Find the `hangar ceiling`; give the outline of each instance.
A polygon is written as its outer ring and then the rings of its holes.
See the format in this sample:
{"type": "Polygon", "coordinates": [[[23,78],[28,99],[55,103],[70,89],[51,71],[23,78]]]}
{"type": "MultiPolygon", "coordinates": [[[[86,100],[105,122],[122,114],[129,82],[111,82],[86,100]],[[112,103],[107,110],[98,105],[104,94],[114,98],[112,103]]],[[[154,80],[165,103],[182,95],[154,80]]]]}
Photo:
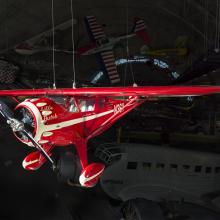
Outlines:
{"type": "MultiPolygon", "coordinates": [[[[166,60],[172,68],[181,73],[195,61],[200,56],[206,52],[208,48],[214,48],[216,39],[216,7],[217,1],[204,0],[198,1],[192,0],[174,1],[176,0],[137,1],[127,0],[111,1],[107,0],[103,1],[98,0],[94,1],[83,1],[73,0],[74,20],[74,33],[75,47],[83,46],[89,41],[83,19],[87,15],[95,15],[100,23],[104,25],[107,36],[118,36],[131,30],[133,25],[133,18],[138,16],[144,20],[151,40],[150,47],[154,49],[173,48],[175,40],[178,36],[186,36],[189,50],[188,56],[176,61],[170,60],[166,60]]],[[[14,53],[13,48],[18,44],[34,37],[52,28],[51,15],[52,17],[52,9],[51,0],[30,1],[26,0],[1,0],[0,17],[0,38],[1,36],[0,49],[3,57],[18,63],[22,66],[29,61],[39,61],[39,56],[44,62],[35,63],[45,66],[47,73],[50,68],[52,57],[50,52],[43,53],[29,57],[28,58],[14,53]]],[[[85,57],[76,57],[76,66],[78,75],[78,79],[82,79],[86,80],[87,75],[99,69],[94,56],[89,56],[85,57]]],[[[54,0],[54,14],[55,26],[67,21],[71,19],[70,0],[60,1],[54,0]]],[[[55,59],[57,65],[58,73],[62,73],[62,77],[68,77],[71,70],[71,64],[72,60],[71,56],[61,53],[56,53],[55,59]]],[[[56,37],[55,41],[59,48],[68,50],[72,48],[71,35],[71,27],[66,32],[62,33],[56,37]]],[[[144,44],[138,38],[134,38],[128,41],[129,51],[129,55],[139,55],[141,49],[144,44]]],[[[116,58],[121,58],[126,57],[126,51],[124,46],[115,51],[116,58]]],[[[135,65],[136,72],[145,71],[145,67],[135,65]]],[[[155,76],[151,70],[149,84],[154,81],[155,76]]],[[[156,81],[163,83],[163,78],[158,75],[156,81]]]]}
{"type": "MultiPolygon", "coordinates": [[[[188,72],[193,74],[192,67],[200,67],[199,72],[207,68],[208,72],[192,83],[203,84],[220,84],[219,55],[212,55],[211,60],[215,65],[199,65],[209,60],[204,54],[214,49],[217,43],[216,28],[216,8],[218,0],[144,0],[140,1],[128,0],[111,1],[107,0],[73,0],[74,24],[74,32],[75,48],[85,45],[90,41],[83,20],[85,15],[95,15],[97,19],[103,26],[107,36],[118,36],[131,30],[133,25],[133,18],[138,16],[144,20],[151,40],[149,47],[155,49],[175,48],[175,40],[180,36],[186,37],[186,46],[189,51],[186,56],[180,57],[173,56],[169,57],[150,57],[156,64],[154,69],[151,64],[141,63],[119,66],[118,70],[122,76],[122,85],[133,84],[130,72],[134,71],[134,79],[138,84],[151,85],[172,84],[170,72],[161,68],[157,68],[158,64],[169,65],[172,71],[182,75],[188,72]],[[126,70],[131,79],[126,81],[126,70]]],[[[89,215],[88,206],[93,205],[89,208],[95,213],[105,209],[105,203],[100,199],[100,203],[95,200],[98,196],[92,191],[86,191],[82,189],[67,188],[57,183],[56,176],[51,174],[50,166],[45,166],[41,172],[29,173],[23,170],[20,163],[29,150],[23,147],[13,139],[7,127],[1,126],[1,140],[2,150],[1,157],[2,201],[2,213],[6,215],[0,218],[13,215],[18,219],[29,219],[33,217],[46,219],[50,212],[56,211],[54,218],[63,219],[58,202],[60,201],[65,213],[67,208],[75,206],[72,212],[80,212],[82,207],[84,215],[89,215]]],[[[219,137],[212,137],[206,134],[219,134],[219,127],[217,97],[203,98],[194,101],[190,96],[185,100],[174,99],[170,100],[154,100],[120,122],[125,133],[126,142],[129,137],[132,141],[132,129],[157,132],[158,136],[153,133],[146,133],[146,138],[153,142],[157,139],[164,141],[164,150],[168,141],[177,145],[182,141],[185,147],[203,149],[203,145],[211,151],[218,149],[219,137]],[[183,135],[173,135],[174,132],[182,131],[183,135]],[[194,135],[187,136],[186,132],[195,133],[194,135]]],[[[47,50],[31,55],[24,55],[16,53],[14,49],[16,45],[36,37],[52,28],[52,13],[51,0],[0,0],[0,75],[1,73],[1,59],[5,60],[15,66],[14,70],[18,73],[19,85],[12,85],[19,87],[51,87],[53,78],[52,51],[47,50]]],[[[55,52],[55,63],[58,86],[71,87],[73,78],[72,63],[72,55],[62,52],[55,52]]],[[[77,80],[85,84],[89,83],[92,75],[100,70],[94,55],[86,56],[75,55],[76,74],[77,80]]],[[[135,37],[114,49],[115,59],[127,58],[127,55],[134,56],[140,56],[144,43],[139,39],[135,37]],[[129,49],[129,55],[127,51],[127,45],[129,49]]],[[[71,18],[70,4],[72,0],[54,0],[54,14],[55,26],[68,22],[71,18]]],[[[62,50],[72,50],[71,31],[70,27],[55,34],[55,48],[62,50]]],[[[115,129],[90,144],[96,146],[100,142],[114,141],[115,129]]],[[[0,84],[0,89],[12,87],[0,84]]],[[[47,41],[50,47],[52,40],[50,36],[47,41]]],[[[203,180],[208,180],[207,174],[203,180]]],[[[108,206],[107,213],[112,206],[108,206]]],[[[201,213],[194,208],[195,212],[201,213]]]]}
{"type": "MultiPolygon", "coordinates": [[[[211,26],[215,24],[215,15],[216,1],[209,1],[208,8],[205,8],[204,1],[197,1],[189,0],[179,1],[171,0],[165,1],[161,0],[153,1],[141,1],[137,2],[126,0],[128,1],[122,0],[113,2],[108,0],[102,1],[97,0],[95,1],[73,1],[74,12],[77,25],[82,25],[83,16],[91,14],[96,15],[100,21],[108,26],[106,30],[108,34],[119,34],[125,32],[127,23],[128,23],[129,27],[132,23],[132,18],[137,15],[146,21],[149,32],[154,43],[159,47],[172,45],[174,38],[180,34],[185,34],[192,33],[196,39],[203,38],[204,34],[204,24],[205,14],[209,13],[209,35],[210,40],[215,29],[211,26]],[[127,19],[126,10],[128,10],[128,21],[127,19]]],[[[7,40],[9,47],[36,35],[51,28],[51,1],[46,0],[42,1],[34,1],[20,0],[16,1],[10,0],[1,0],[1,7],[0,11],[1,19],[1,38],[7,40]]],[[[54,6],[55,22],[57,25],[71,18],[70,7],[70,0],[63,1],[54,1],[54,6]]],[[[2,49],[6,48],[6,43],[2,39],[1,44],[2,49]]]]}

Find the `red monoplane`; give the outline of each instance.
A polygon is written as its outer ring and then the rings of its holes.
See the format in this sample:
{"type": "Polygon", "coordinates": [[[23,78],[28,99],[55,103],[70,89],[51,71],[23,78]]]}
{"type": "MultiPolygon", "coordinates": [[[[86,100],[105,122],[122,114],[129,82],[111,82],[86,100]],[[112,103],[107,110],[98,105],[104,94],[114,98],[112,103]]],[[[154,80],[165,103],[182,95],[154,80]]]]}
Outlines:
{"type": "Polygon", "coordinates": [[[54,147],[64,147],[71,144],[75,146],[80,162],[80,168],[79,183],[85,187],[92,187],[97,183],[104,170],[104,164],[100,163],[88,163],[87,156],[87,144],[88,140],[100,134],[109,128],[120,118],[135,108],[148,100],[152,97],[166,97],[207,95],[220,93],[220,87],[206,86],[184,86],[180,87],[174,86],[151,86],[147,87],[125,87],[103,88],[50,89],[14,90],[7,91],[1,90],[0,96],[18,97],[23,96],[28,97],[24,101],[18,104],[13,113],[4,102],[0,101],[0,112],[7,120],[18,140],[35,149],[35,151],[26,156],[23,162],[23,167],[28,170],[37,170],[48,160],[55,166],[52,154],[54,147]]]}

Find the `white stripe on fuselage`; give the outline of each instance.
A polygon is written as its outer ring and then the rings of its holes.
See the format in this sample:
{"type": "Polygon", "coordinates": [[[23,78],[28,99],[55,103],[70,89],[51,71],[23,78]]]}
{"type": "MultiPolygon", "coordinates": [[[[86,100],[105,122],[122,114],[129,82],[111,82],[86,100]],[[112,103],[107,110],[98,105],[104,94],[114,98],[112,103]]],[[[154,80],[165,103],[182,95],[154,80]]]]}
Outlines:
{"type": "Polygon", "coordinates": [[[45,126],[47,131],[57,130],[58,129],[70,126],[83,122],[95,119],[109,114],[113,112],[115,110],[111,110],[97,114],[92,115],[90,116],[86,116],[84,117],[71,120],[62,122],[60,123],[49,125],[47,125],[45,126]]]}
{"type": "MultiPolygon", "coordinates": [[[[43,121],[42,117],[39,110],[33,103],[29,102],[23,102],[22,105],[24,105],[31,109],[35,116],[37,121],[37,132],[34,138],[37,142],[41,139],[42,134],[45,132],[52,131],[67,127],[77,124],[87,121],[88,121],[104,116],[114,112],[114,110],[111,110],[96,114],[91,115],[66,121],[63,122],[50,125],[45,125],[43,121]]],[[[30,146],[32,146],[32,144],[28,142],[27,144],[30,146]]]]}

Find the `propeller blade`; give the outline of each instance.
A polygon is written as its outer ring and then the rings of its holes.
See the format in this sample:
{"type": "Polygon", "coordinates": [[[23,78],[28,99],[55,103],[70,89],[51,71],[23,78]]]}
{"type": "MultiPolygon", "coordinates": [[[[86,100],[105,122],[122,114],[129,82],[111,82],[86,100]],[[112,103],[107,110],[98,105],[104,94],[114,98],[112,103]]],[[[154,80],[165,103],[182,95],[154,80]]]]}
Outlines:
{"type": "Polygon", "coordinates": [[[5,118],[9,120],[13,118],[14,117],[14,113],[13,112],[4,102],[0,100],[0,112],[5,118]]]}
{"type": "Polygon", "coordinates": [[[21,131],[33,144],[43,155],[46,159],[47,158],[52,164],[54,168],[55,166],[55,164],[53,160],[52,159],[44,149],[45,148],[41,147],[41,145],[37,143],[31,135],[24,129],[21,130],[21,131]]]}

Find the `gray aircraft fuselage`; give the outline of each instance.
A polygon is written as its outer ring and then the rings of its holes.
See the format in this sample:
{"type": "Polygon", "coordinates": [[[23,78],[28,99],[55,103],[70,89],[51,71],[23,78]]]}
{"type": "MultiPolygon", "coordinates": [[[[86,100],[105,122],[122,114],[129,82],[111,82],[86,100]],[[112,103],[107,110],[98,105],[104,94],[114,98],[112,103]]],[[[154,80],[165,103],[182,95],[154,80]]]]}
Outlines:
{"type": "MultiPolygon", "coordinates": [[[[115,199],[120,199],[124,201],[136,198],[144,198],[155,201],[184,201],[209,207],[213,205],[220,208],[220,154],[182,149],[173,148],[165,146],[160,146],[141,144],[137,144],[123,143],[108,149],[108,154],[106,158],[111,162],[114,158],[114,154],[109,153],[117,148],[119,153],[117,157],[120,155],[120,159],[116,160],[107,167],[101,179],[101,185],[104,191],[111,197],[115,199]]],[[[105,150],[101,152],[105,154],[105,150]]]]}

